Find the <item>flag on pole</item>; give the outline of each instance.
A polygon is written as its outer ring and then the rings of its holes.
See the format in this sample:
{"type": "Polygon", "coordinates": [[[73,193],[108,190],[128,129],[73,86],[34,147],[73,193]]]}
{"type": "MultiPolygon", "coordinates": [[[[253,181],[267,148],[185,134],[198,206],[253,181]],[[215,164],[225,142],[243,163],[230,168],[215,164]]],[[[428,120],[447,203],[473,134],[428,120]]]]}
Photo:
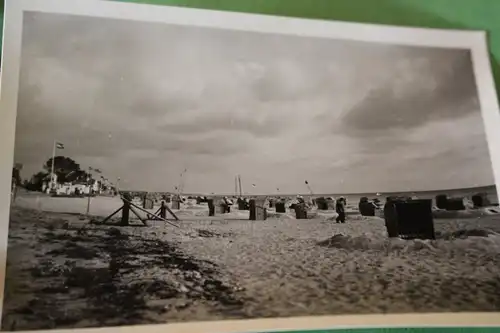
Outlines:
{"type": "Polygon", "coordinates": [[[62,143],[56,142],[56,148],[59,149],[64,149],[64,145],[62,143]]]}

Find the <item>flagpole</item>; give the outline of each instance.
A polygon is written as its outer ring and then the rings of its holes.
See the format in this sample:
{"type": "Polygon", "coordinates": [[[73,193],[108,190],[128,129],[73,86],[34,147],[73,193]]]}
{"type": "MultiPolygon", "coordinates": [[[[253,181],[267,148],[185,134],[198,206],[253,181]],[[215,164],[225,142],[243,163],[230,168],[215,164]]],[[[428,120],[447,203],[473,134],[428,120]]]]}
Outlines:
{"type": "Polygon", "coordinates": [[[115,189],[118,195],[119,195],[120,191],[119,192],[119,187],[120,177],[118,177],[116,182],[115,189]]]}
{"type": "Polygon", "coordinates": [[[54,172],[55,164],[56,146],[56,140],[54,140],[53,145],[52,159],[51,170],[51,185],[50,187],[51,191],[54,187],[55,189],[54,172]]]}
{"type": "Polygon", "coordinates": [[[238,175],[239,191],[239,192],[240,197],[244,196],[243,195],[241,183],[241,177],[242,176],[238,175]]]}
{"type": "Polygon", "coordinates": [[[236,198],[238,195],[238,183],[237,176],[235,176],[235,193],[234,191],[236,198]]]}
{"type": "Polygon", "coordinates": [[[89,166],[89,174],[87,179],[88,191],[88,195],[87,210],[86,215],[88,216],[90,211],[91,193],[91,186],[90,182],[91,178],[91,174],[90,173],[91,169],[89,166]]]}

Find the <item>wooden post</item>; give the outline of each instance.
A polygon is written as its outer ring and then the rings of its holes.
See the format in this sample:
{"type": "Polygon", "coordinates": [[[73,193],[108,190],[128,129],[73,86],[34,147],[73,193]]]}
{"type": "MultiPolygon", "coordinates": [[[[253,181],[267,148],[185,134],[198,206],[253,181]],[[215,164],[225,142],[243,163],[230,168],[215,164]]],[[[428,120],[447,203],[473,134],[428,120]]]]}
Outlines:
{"type": "MultiPolygon", "coordinates": [[[[121,197],[123,202],[123,206],[118,209],[102,221],[103,224],[121,211],[122,213],[121,222],[117,225],[124,226],[129,226],[130,211],[145,225],[147,225],[146,221],[149,217],[153,217],[156,220],[160,220],[178,228],[180,227],[172,223],[168,220],[162,216],[158,216],[157,213],[152,213],[132,203],[129,195],[125,194],[121,197]],[[146,218],[142,218],[137,211],[137,210],[141,211],[146,214],[146,218]]],[[[179,220],[177,216],[163,203],[161,208],[160,206],[160,215],[166,215],[165,212],[169,211],[176,220],[179,220]]]]}
{"type": "Polygon", "coordinates": [[[123,226],[128,226],[129,224],[130,207],[130,203],[127,201],[123,200],[123,205],[121,222],[120,225],[123,226]]]}
{"type": "MultiPolygon", "coordinates": [[[[179,226],[172,223],[168,220],[165,219],[144,209],[136,205],[130,201],[128,201],[129,204],[132,211],[133,213],[135,208],[147,214],[149,214],[156,218],[157,219],[167,223],[178,228],[179,228],[179,226]]],[[[170,211],[176,220],[178,220],[178,217],[170,211]]],[[[142,220],[145,225],[145,221],[140,218],[138,214],[136,212],[137,217],[141,219],[141,222],[142,220]]]]}
{"type": "Polygon", "coordinates": [[[249,219],[253,221],[256,220],[256,203],[254,199],[251,199],[249,202],[249,219]]]}

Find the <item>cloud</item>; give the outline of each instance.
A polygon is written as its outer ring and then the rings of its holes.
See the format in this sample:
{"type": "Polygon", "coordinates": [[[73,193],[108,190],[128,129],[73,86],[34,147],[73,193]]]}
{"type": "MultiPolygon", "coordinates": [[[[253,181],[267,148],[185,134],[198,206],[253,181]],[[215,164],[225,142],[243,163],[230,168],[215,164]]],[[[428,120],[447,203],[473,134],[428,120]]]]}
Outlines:
{"type": "Polygon", "coordinates": [[[202,112],[197,116],[193,118],[185,120],[175,121],[175,119],[168,119],[160,125],[156,126],[158,130],[173,133],[183,134],[188,133],[195,135],[223,133],[226,132],[234,138],[248,134],[259,138],[263,138],[279,136],[287,128],[280,126],[283,123],[281,118],[275,117],[270,113],[260,115],[250,110],[239,112],[232,112],[228,111],[216,113],[202,112]]]}
{"type": "Polygon", "coordinates": [[[80,165],[99,167],[110,178],[122,177],[133,189],[170,190],[177,184],[180,171],[189,168],[186,191],[232,192],[234,174],[241,174],[245,183],[256,183],[258,191],[273,192],[278,187],[284,192],[304,191],[303,179],[308,179],[318,192],[375,190],[464,186],[472,182],[487,183],[492,179],[469,51],[407,47],[370,43],[256,33],[40,13],[26,13],[24,25],[16,138],[16,159],[25,164],[25,173],[34,173],[51,154],[53,139],[63,141],[67,147],[63,153],[73,157],[80,165]],[[444,177],[435,170],[450,169],[454,170],[444,177]]]}
{"type": "Polygon", "coordinates": [[[430,121],[464,116],[477,111],[479,107],[470,53],[465,51],[460,51],[440,62],[427,58],[403,59],[395,64],[391,70],[391,78],[370,90],[357,104],[342,117],[342,127],[349,133],[356,135],[372,135],[372,131],[384,131],[388,129],[399,128],[406,129],[418,127],[430,121]]]}

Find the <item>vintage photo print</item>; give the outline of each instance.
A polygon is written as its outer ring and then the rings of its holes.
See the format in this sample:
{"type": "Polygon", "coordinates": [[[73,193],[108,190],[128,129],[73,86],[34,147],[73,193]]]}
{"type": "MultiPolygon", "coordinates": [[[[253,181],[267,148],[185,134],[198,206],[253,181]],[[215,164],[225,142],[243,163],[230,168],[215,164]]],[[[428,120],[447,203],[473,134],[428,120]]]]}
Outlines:
{"type": "MultiPolygon", "coordinates": [[[[99,1],[15,1],[7,2],[2,71],[2,125],[1,203],[5,274],[2,314],[3,331],[89,328],[147,324],[194,325],[205,332],[212,322],[218,333],[229,330],[220,323],[262,319],[261,330],[276,327],[269,318],[311,317],[309,324],[333,325],[336,316],[387,314],[481,312],[494,316],[500,308],[500,210],[497,190],[500,162],[500,115],[483,31],[444,31],[320,21],[99,1]]],[[[236,331],[253,329],[249,323],[231,330],[236,331]]]]}

